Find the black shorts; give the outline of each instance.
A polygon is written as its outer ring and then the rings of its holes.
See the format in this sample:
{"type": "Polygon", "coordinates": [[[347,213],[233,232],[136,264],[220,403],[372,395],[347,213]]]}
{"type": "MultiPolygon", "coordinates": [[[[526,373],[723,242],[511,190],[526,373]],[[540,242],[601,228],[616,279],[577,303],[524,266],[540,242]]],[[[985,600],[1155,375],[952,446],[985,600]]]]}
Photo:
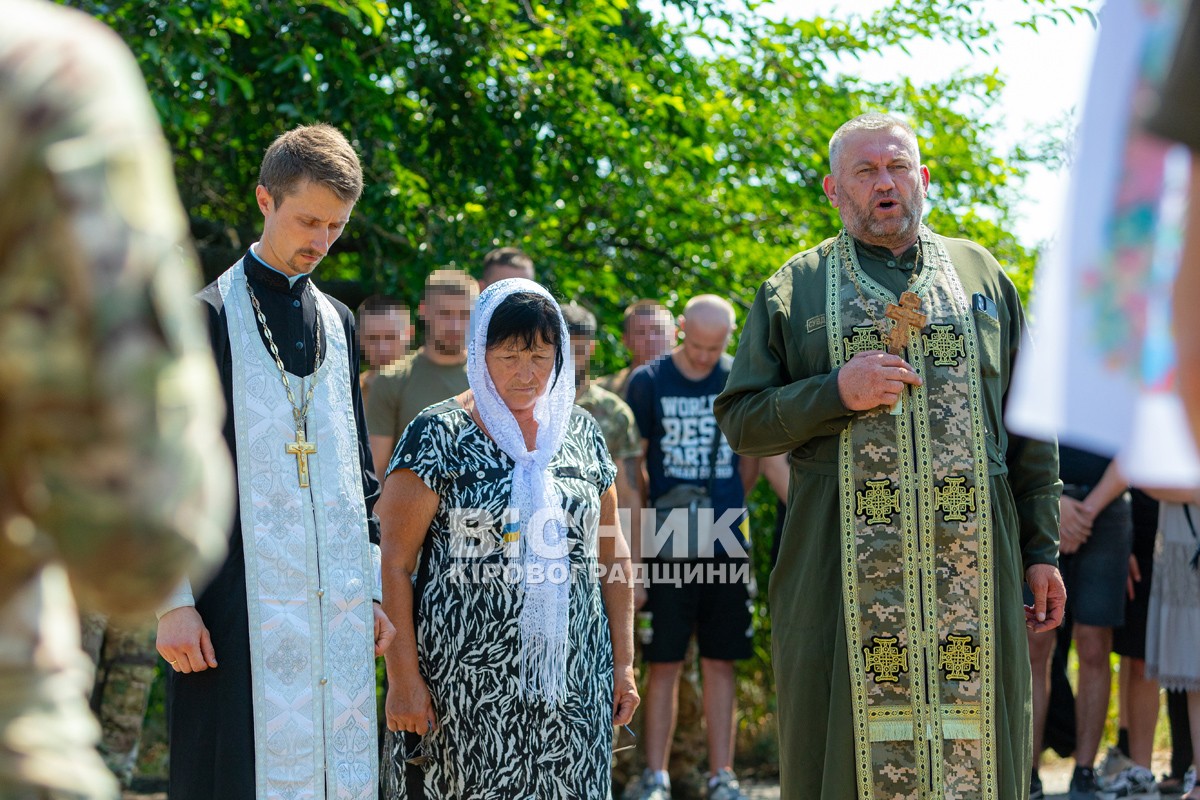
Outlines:
{"type": "Polygon", "coordinates": [[[683,661],[691,635],[696,632],[701,658],[730,661],[750,658],[753,651],[752,577],[747,559],[718,558],[678,562],[651,560],[647,561],[648,599],[643,612],[650,612],[649,641],[642,644],[644,661],[661,663],[683,661]]]}
{"type": "Polygon", "coordinates": [[[1091,535],[1077,552],[1060,556],[1061,571],[1067,591],[1067,602],[1073,622],[1100,627],[1119,627],[1124,623],[1125,609],[1126,581],[1133,536],[1129,495],[1123,495],[1112,502],[1097,515],[1093,523],[1091,535]]]}
{"type": "Polygon", "coordinates": [[[1145,659],[1146,634],[1149,600],[1153,574],[1153,551],[1157,531],[1158,503],[1136,489],[1131,491],[1133,506],[1133,554],[1139,565],[1141,581],[1134,584],[1134,595],[1133,599],[1126,598],[1124,625],[1113,630],[1113,651],[1122,656],[1138,659],[1145,659]]]}

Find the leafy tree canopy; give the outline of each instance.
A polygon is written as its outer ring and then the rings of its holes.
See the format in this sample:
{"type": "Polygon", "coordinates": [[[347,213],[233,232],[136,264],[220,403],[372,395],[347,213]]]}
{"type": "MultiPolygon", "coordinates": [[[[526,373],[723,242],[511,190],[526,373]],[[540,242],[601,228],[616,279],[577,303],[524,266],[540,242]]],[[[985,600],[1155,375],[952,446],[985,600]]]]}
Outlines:
{"type": "MultiPolygon", "coordinates": [[[[259,221],[252,190],[262,152],[277,134],[296,124],[327,120],[347,133],[362,155],[368,185],[347,233],[322,267],[323,278],[350,282],[359,292],[392,291],[415,302],[429,270],[452,263],[474,271],[484,253],[497,245],[516,244],[532,254],[544,283],[595,308],[613,340],[624,305],[638,297],[662,297],[677,310],[690,294],[716,291],[747,305],[759,283],[793,253],[832,235],[840,226],[821,189],[828,138],[842,121],[865,110],[891,110],[914,119],[932,174],[930,224],[940,232],[972,238],[989,247],[1027,289],[1034,254],[1010,235],[1013,193],[1031,156],[998,154],[977,114],[1002,85],[997,74],[959,75],[943,83],[919,87],[905,80],[868,84],[832,70],[834,62],[925,37],[975,49],[994,48],[997,32],[975,0],[899,0],[870,16],[776,20],[762,15],[755,0],[658,0],[652,12],[635,0],[420,0],[188,0],[71,0],[115,28],[137,54],[176,157],[177,178],[210,276],[232,261],[257,234],[259,221]]],[[[1028,26],[1088,12],[1053,0],[1024,0],[1028,26]]]]}

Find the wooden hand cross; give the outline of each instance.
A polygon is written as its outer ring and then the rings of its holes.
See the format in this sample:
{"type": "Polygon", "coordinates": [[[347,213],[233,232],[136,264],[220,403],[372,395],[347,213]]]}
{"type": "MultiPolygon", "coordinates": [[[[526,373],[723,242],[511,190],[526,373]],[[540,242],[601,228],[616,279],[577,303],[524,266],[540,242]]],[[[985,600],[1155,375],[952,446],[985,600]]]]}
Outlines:
{"type": "Polygon", "coordinates": [[[885,310],[885,316],[893,320],[894,324],[889,336],[888,353],[895,355],[899,355],[908,343],[910,327],[921,331],[927,321],[927,316],[919,311],[922,305],[920,297],[913,292],[905,291],[899,299],[899,305],[889,303],[885,310]]]}

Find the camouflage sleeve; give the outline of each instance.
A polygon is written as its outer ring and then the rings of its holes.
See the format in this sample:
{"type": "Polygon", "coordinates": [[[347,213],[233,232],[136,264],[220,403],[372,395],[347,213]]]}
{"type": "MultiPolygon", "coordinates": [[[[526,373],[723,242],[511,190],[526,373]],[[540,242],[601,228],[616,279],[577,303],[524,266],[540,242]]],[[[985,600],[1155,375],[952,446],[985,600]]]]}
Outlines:
{"type": "Polygon", "coordinates": [[[123,613],[152,608],[191,567],[211,568],[223,554],[232,500],[231,470],[219,430],[222,408],[215,370],[194,300],[197,272],[186,234],[186,220],[173,183],[168,153],[135,62],[116,36],[83,14],[17,0],[15,16],[0,33],[0,237],[0,436],[0,521],[10,534],[0,546],[0,565],[31,571],[48,558],[60,558],[69,569],[77,595],[87,605],[123,613]],[[19,44],[12,30],[35,33],[19,44]]]}
{"type": "Polygon", "coordinates": [[[592,417],[581,409],[576,410],[583,421],[581,435],[590,440],[589,447],[592,454],[592,459],[597,471],[597,489],[601,495],[612,486],[617,473],[617,468],[610,453],[608,445],[599,426],[592,417]]]}
{"type": "Polygon", "coordinates": [[[610,448],[612,458],[616,461],[621,461],[632,458],[639,458],[642,453],[640,433],[632,411],[628,405],[617,397],[614,404],[614,427],[618,432],[610,448]]]}
{"type": "Polygon", "coordinates": [[[1200,153],[1200,3],[1192,2],[1186,14],[1169,72],[1162,87],[1157,108],[1148,121],[1148,127],[1151,132],[1166,139],[1183,143],[1195,152],[1200,153]]]}

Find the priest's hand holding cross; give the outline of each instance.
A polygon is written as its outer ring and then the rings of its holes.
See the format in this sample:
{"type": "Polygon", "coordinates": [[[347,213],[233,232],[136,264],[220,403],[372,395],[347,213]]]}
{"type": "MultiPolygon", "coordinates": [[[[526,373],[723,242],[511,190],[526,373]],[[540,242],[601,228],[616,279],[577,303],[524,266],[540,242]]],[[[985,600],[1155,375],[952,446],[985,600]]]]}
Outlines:
{"type": "Polygon", "coordinates": [[[905,385],[921,386],[922,380],[905,360],[896,355],[878,350],[859,352],[837,371],[838,392],[843,404],[851,411],[866,411],[882,406],[892,406],[899,400],[905,385]]]}
{"type": "Polygon", "coordinates": [[[903,292],[899,304],[889,304],[884,314],[894,322],[888,341],[888,351],[873,350],[856,353],[838,372],[837,382],[840,399],[849,411],[864,411],[883,406],[893,407],[901,398],[905,385],[921,386],[922,380],[907,362],[898,355],[908,343],[911,329],[921,330],[928,318],[920,312],[921,301],[919,297],[911,292],[903,292]]]}

